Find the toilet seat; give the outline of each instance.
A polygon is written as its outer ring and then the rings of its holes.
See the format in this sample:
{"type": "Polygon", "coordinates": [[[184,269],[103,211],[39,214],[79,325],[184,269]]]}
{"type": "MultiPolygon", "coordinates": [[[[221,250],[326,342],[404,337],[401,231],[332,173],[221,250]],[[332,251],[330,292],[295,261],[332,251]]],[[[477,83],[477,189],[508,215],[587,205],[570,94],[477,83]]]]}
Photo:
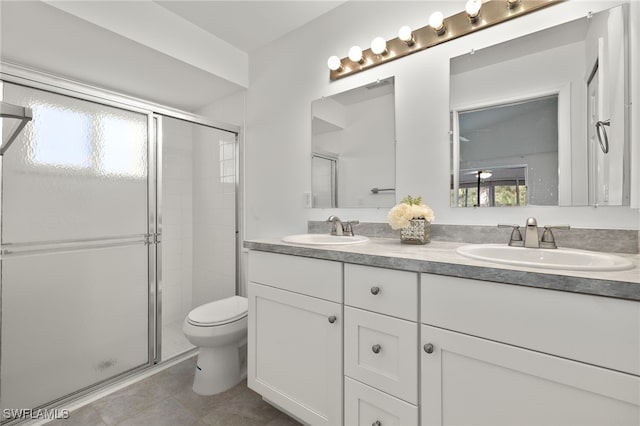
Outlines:
{"type": "Polygon", "coordinates": [[[192,310],[187,317],[187,322],[192,325],[201,327],[214,326],[219,326],[233,322],[247,316],[248,308],[248,299],[240,296],[233,296],[228,298],[219,300],[202,305],[192,310]]]}

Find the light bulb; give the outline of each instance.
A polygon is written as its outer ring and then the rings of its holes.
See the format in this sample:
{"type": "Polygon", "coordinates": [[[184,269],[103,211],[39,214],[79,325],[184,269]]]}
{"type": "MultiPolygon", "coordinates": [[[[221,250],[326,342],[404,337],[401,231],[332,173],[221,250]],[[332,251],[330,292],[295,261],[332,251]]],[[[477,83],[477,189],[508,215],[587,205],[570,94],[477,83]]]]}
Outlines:
{"type": "Polygon", "coordinates": [[[409,46],[411,46],[415,43],[415,39],[411,29],[409,26],[404,26],[399,29],[398,34],[398,38],[404,42],[409,46]]]}
{"type": "Polygon", "coordinates": [[[385,55],[388,53],[386,40],[381,37],[377,37],[372,40],[371,45],[371,52],[377,55],[385,55]]]}
{"type": "Polygon", "coordinates": [[[444,17],[442,13],[438,11],[432,13],[429,18],[429,24],[437,33],[439,35],[443,34],[445,29],[444,24],[444,17]]]}
{"type": "Polygon", "coordinates": [[[327,65],[330,70],[335,71],[341,71],[342,67],[342,65],[340,60],[341,59],[336,56],[332,56],[328,58],[327,65]]]}
{"type": "Polygon", "coordinates": [[[348,56],[351,61],[359,63],[364,63],[363,59],[362,50],[359,46],[354,46],[349,49],[348,56]]]}
{"type": "Polygon", "coordinates": [[[477,19],[482,4],[481,0],[468,0],[465,6],[465,10],[468,16],[472,21],[477,19]]]}

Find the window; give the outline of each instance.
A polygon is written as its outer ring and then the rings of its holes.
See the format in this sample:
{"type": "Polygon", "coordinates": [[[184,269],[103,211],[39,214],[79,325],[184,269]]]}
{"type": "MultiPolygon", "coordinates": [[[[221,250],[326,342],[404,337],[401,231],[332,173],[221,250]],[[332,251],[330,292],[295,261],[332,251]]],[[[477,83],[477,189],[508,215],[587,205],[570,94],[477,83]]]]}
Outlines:
{"type": "Polygon", "coordinates": [[[82,102],[79,109],[69,105],[63,105],[44,102],[34,102],[31,107],[34,115],[33,126],[33,133],[29,136],[26,144],[28,157],[34,165],[69,171],[89,173],[95,175],[114,175],[139,178],[146,176],[147,152],[147,120],[138,114],[132,118],[131,113],[91,103],[82,102]]]}

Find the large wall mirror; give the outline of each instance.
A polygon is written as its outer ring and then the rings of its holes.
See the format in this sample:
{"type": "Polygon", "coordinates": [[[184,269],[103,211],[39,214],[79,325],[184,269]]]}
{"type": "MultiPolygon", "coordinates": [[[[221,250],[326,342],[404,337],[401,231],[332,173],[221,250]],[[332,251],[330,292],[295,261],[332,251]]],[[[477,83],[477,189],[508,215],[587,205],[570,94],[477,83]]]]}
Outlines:
{"type": "Polygon", "coordinates": [[[313,101],[311,105],[312,115],[312,207],[320,208],[389,207],[395,205],[395,113],[394,78],[387,78],[358,88],[313,101]]]}
{"type": "Polygon", "coordinates": [[[627,45],[628,41],[627,6],[618,7],[452,59],[450,65],[451,157],[451,205],[460,207],[546,205],[629,205],[629,138],[628,123],[629,85],[627,45]]]}

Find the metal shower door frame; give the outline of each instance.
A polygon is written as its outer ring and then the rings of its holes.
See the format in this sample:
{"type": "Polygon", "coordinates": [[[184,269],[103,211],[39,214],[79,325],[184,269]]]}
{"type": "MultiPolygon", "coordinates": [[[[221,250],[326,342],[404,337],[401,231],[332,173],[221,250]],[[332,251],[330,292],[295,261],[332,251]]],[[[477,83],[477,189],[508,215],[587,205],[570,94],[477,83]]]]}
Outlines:
{"type": "MultiPolygon", "coordinates": [[[[161,326],[162,312],[161,293],[162,265],[160,261],[162,253],[162,136],[161,114],[235,134],[236,146],[240,127],[208,119],[204,117],[84,84],[4,61],[0,61],[0,101],[4,100],[4,82],[15,84],[143,114],[147,116],[147,235],[141,235],[139,240],[128,242],[135,243],[145,243],[148,248],[148,358],[147,363],[108,379],[94,384],[46,404],[48,408],[73,400],[99,388],[125,379],[160,362],[161,348],[161,326]]],[[[238,184],[239,170],[236,170],[236,265],[239,265],[238,252],[238,184]]],[[[2,343],[2,259],[0,251],[0,346],[2,343]]],[[[0,213],[2,210],[2,185],[3,161],[0,155],[0,213]]],[[[2,222],[0,214],[0,246],[1,248],[2,222]]],[[[236,273],[236,288],[238,278],[236,273]]]]}

